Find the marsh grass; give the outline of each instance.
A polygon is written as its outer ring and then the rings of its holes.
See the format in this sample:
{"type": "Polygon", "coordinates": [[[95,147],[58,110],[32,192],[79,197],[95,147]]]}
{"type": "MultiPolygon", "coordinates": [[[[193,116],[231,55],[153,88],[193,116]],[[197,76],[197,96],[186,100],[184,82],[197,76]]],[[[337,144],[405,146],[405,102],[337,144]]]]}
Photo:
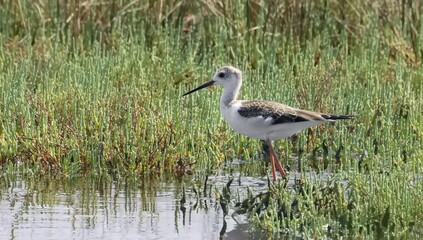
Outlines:
{"type": "Polygon", "coordinates": [[[249,207],[255,209],[249,213],[253,218],[253,222],[266,233],[268,238],[275,238],[294,236],[305,238],[336,238],[340,237],[355,238],[418,238],[421,234],[421,225],[419,217],[423,210],[421,203],[417,196],[422,193],[421,176],[411,176],[408,170],[395,172],[395,176],[385,173],[371,175],[365,174],[356,174],[347,176],[343,174],[336,174],[328,177],[305,178],[295,184],[293,188],[289,189],[280,184],[269,190],[270,198],[251,196],[243,201],[249,203],[249,207]],[[403,175],[407,175],[406,180],[403,175]]]}
{"type": "Polygon", "coordinates": [[[276,145],[283,161],[295,172],[330,172],[335,176],[328,182],[305,182],[297,192],[277,187],[272,193],[275,197],[263,215],[252,215],[259,227],[267,231],[269,237],[286,229],[302,232],[309,237],[333,236],[323,229],[329,225],[340,236],[372,235],[381,233],[407,237],[408,230],[421,229],[416,219],[423,212],[420,204],[423,146],[423,91],[421,62],[422,52],[421,4],[417,1],[349,1],[347,5],[333,1],[207,1],[17,1],[1,1],[0,23],[0,165],[3,172],[22,172],[28,174],[53,174],[72,176],[88,173],[117,175],[154,175],[169,172],[187,173],[194,169],[211,170],[230,165],[235,158],[245,160],[248,164],[239,164],[232,167],[244,174],[265,174],[260,142],[236,134],[221,120],[218,103],[221,90],[216,87],[182,98],[184,92],[209,79],[217,68],[226,64],[235,65],[244,71],[244,85],[240,96],[245,99],[266,99],[316,111],[358,115],[355,120],[310,129],[276,145]],[[294,217],[286,218],[280,215],[279,209],[295,200],[302,205],[294,217]],[[334,191],[332,195],[322,200],[325,191],[334,191]],[[387,225],[383,221],[385,215],[389,215],[387,225]],[[349,184],[337,184],[342,180],[349,184]]]}

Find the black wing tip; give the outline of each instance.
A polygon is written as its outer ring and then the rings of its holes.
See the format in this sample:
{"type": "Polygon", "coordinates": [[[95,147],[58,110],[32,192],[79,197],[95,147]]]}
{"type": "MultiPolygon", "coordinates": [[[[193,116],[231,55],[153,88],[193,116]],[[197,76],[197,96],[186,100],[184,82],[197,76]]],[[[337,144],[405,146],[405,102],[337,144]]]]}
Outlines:
{"type": "Polygon", "coordinates": [[[275,118],[274,119],[272,123],[272,125],[288,123],[296,123],[301,122],[310,121],[310,119],[304,118],[304,117],[292,114],[284,114],[286,115],[282,115],[275,118]]]}
{"type": "Polygon", "coordinates": [[[355,115],[343,115],[327,114],[323,114],[320,116],[327,120],[339,120],[352,119],[358,117],[355,115]]]}

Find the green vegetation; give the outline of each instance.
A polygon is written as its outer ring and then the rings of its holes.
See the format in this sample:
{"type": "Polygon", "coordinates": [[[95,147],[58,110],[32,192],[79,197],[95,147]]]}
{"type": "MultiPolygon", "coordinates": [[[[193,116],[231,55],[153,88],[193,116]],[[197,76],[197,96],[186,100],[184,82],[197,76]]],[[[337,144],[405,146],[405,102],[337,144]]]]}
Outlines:
{"type": "Polygon", "coordinates": [[[218,100],[221,90],[216,88],[181,98],[183,92],[209,79],[218,67],[228,64],[235,65],[244,71],[244,85],[240,95],[245,99],[266,99],[316,111],[358,115],[357,119],[311,129],[296,136],[290,141],[281,141],[276,145],[283,161],[299,172],[331,172],[331,178],[324,180],[303,179],[294,190],[277,186],[270,191],[272,199],[259,214],[251,214],[253,221],[269,234],[300,231],[308,237],[347,236],[355,238],[386,235],[404,237],[421,233],[423,226],[419,218],[423,214],[422,197],[423,127],[423,71],[421,65],[423,54],[422,5],[417,1],[350,1],[342,4],[337,1],[192,1],[171,0],[163,1],[33,1],[0,1],[0,166],[3,173],[19,171],[35,174],[55,174],[71,176],[88,173],[107,173],[113,175],[149,175],[197,169],[215,169],[238,158],[255,163],[238,166],[243,174],[259,174],[257,165],[263,165],[260,142],[235,134],[223,121],[219,114],[218,100]],[[295,211],[290,207],[294,201],[298,206],[295,211]]]}

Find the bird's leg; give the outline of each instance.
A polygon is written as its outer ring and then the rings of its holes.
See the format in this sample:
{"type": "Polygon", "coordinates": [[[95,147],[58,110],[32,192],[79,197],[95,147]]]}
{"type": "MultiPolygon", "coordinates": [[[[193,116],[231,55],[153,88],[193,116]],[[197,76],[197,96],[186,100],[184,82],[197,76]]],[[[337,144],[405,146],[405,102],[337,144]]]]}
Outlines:
{"type": "Polygon", "coordinates": [[[271,146],[271,141],[269,145],[269,141],[262,140],[263,145],[263,149],[264,149],[266,155],[269,154],[270,161],[272,172],[273,180],[275,181],[277,180],[275,168],[275,157],[269,150],[269,146],[271,146]]]}
{"type": "Polygon", "coordinates": [[[283,179],[286,179],[286,173],[283,167],[276,154],[275,155],[275,163],[283,179]]]}
{"type": "Polygon", "coordinates": [[[273,155],[272,154],[271,152],[270,155],[270,161],[272,172],[273,180],[276,181],[276,177],[275,166],[275,161],[273,160],[275,160],[273,155]]]}
{"type": "MultiPolygon", "coordinates": [[[[275,151],[274,150],[271,140],[267,140],[267,143],[269,147],[271,159],[271,163],[272,161],[274,165],[275,164],[279,171],[282,177],[283,178],[285,179],[286,178],[285,174],[285,170],[283,169],[282,165],[277,156],[275,151]]],[[[274,172],[274,167],[272,164],[272,169],[274,172]]],[[[275,176],[274,179],[276,180],[275,176]]]]}

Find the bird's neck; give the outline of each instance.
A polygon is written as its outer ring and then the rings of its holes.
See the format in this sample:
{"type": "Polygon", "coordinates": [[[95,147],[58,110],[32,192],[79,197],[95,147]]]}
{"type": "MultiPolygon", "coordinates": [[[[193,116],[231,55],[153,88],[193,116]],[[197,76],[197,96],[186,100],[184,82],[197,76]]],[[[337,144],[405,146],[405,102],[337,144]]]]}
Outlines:
{"type": "Polygon", "coordinates": [[[236,102],[237,98],[241,86],[241,82],[240,84],[232,86],[227,86],[223,89],[223,93],[221,97],[221,107],[228,107],[235,102],[236,102]]]}

